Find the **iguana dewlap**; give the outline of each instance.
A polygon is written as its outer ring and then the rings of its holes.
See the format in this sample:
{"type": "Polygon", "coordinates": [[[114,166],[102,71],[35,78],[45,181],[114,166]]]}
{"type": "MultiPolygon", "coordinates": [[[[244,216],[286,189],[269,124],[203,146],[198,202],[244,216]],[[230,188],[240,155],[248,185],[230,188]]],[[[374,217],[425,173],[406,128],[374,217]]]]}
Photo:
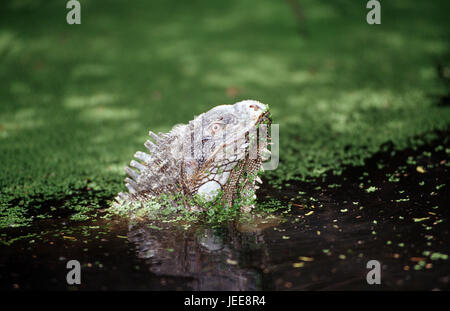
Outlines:
{"type": "MultiPolygon", "coordinates": [[[[253,196],[256,188],[255,181],[261,182],[257,174],[262,168],[263,158],[269,153],[267,149],[267,124],[270,120],[267,106],[255,100],[246,100],[230,105],[220,105],[196,117],[186,125],[176,125],[169,133],[149,134],[153,141],[147,140],[144,145],[148,149],[148,153],[137,151],[134,156],[137,160],[132,160],[125,170],[128,176],[125,180],[125,184],[128,189],[128,193],[119,193],[115,200],[119,203],[136,202],[144,202],[157,199],[164,194],[166,198],[181,197],[181,200],[173,200],[170,204],[178,205],[182,204],[187,208],[203,208],[199,206],[194,206],[191,199],[197,196],[202,198],[206,201],[218,201],[225,206],[231,206],[237,198],[253,196]]],[[[241,206],[241,210],[249,210],[253,206],[241,206]]]]}

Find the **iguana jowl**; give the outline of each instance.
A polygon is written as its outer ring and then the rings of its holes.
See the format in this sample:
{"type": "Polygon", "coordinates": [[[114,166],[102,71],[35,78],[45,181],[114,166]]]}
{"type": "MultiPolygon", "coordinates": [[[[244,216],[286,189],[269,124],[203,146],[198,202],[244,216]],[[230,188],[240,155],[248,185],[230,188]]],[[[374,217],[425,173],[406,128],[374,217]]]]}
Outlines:
{"type": "MultiPolygon", "coordinates": [[[[263,158],[270,153],[267,149],[267,125],[270,121],[267,106],[255,100],[246,100],[230,105],[220,105],[196,117],[187,124],[175,126],[170,132],[155,134],[151,131],[149,134],[153,141],[147,140],[144,145],[150,153],[138,152],[133,156],[139,161],[133,160],[125,170],[128,176],[124,181],[129,193],[119,193],[115,200],[120,204],[130,202],[144,202],[157,199],[164,194],[166,198],[181,197],[182,201],[172,200],[169,204],[177,205],[181,204],[190,209],[201,209],[201,206],[193,206],[191,199],[197,195],[208,201],[217,200],[219,196],[225,206],[231,206],[236,198],[244,196],[253,196],[256,188],[255,181],[261,182],[257,174],[261,170],[263,158]]],[[[249,210],[253,206],[242,206],[240,210],[249,210]]]]}

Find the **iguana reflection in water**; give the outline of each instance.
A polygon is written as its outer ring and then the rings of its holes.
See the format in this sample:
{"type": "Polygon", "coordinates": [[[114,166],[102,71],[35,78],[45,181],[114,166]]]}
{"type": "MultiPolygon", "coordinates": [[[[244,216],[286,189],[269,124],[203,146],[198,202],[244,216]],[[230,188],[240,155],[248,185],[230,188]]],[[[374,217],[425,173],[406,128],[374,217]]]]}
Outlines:
{"type": "Polygon", "coordinates": [[[189,286],[193,290],[260,290],[261,267],[267,259],[267,252],[262,230],[255,230],[249,231],[242,227],[231,224],[226,228],[219,229],[203,228],[199,227],[195,229],[183,230],[166,229],[158,230],[142,224],[130,225],[128,236],[129,240],[135,244],[137,256],[145,261],[149,266],[149,270],[157,276],[171,276],[192,278],[189,286]]]}

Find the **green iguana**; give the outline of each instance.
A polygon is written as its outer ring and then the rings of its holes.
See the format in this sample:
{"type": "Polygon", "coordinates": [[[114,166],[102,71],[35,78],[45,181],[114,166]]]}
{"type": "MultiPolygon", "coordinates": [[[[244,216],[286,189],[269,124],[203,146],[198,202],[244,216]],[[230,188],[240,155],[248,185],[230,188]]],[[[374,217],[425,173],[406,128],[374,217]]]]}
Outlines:
{"type": "MultiPolygon", "coordinates": [[[[268,107],[260,102],[252,100],[246,100],[230,105],[220,105],[196,117],[187,124],[174,126],[170,132],[156,134],[150,131],[149,134],[153,141],[147,140],[144,145],[150,153],[136,152],[134,156],[138,161],[132,160],[129,167],[124,168],[128,176],[125,180],[125,184],[128,189],[128,193],[119,193],[116,199],[116,204],[137,203],[143,203],[157,200],[163,196],[168,204],[175,206],[182,205],[189,210],[201,210],[203,206],[198,206],[193,199],[200,197],[207,202],[220,202],[226,207],[232,206],[236,199],[244,197],[255,198],[256,181],[262,183],[257,174],[262,168],[262,163],[270,153],[267,149],[267,128],[270,122],[268,107]]],[[[249,211],[253,207],[251,203],[241,207],[241,211],[249,211]]]]}

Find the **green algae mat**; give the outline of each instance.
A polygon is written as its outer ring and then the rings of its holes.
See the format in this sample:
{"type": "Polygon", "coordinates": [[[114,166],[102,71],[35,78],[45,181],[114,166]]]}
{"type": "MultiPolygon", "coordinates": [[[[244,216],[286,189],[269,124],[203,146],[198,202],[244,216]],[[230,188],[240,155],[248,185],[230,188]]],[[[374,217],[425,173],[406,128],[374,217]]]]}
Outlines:
{"type": "Polygon", "coordinates": [[[214,106],[251,98],[270,105],[274,123],[280,124],[280,164],[277,170],[265,172],[265,181],[276,189],[286,187],[293,182],[306,182],[331,174],[338,176],[346,166],[358,166],[389,144],[395,149],[415,148],[437,138],[437,132],[448,130],[450,122],[448,99],[450,72],[448,3],[444,1],[408,1],[382,2],[382,25],[367,25],[365,18],[367,11],[364,2],[334,1],[330,2],[300,1],[305,20],[299,21],[287,1],[132,1],[110,1],[106,4],[95,1],[81,1],[82,17],[80,25],[67,25],[65,1],[1,1],[0,10],[0,227],[27,225],[35,219],[68,214],[75,220],[86,220],[88,212],[107,205],[117,192],[123,190],[124,168],[136,150],[143,150],[148,131],[167,131],[175,124],[184,123],[214,106]]]}

